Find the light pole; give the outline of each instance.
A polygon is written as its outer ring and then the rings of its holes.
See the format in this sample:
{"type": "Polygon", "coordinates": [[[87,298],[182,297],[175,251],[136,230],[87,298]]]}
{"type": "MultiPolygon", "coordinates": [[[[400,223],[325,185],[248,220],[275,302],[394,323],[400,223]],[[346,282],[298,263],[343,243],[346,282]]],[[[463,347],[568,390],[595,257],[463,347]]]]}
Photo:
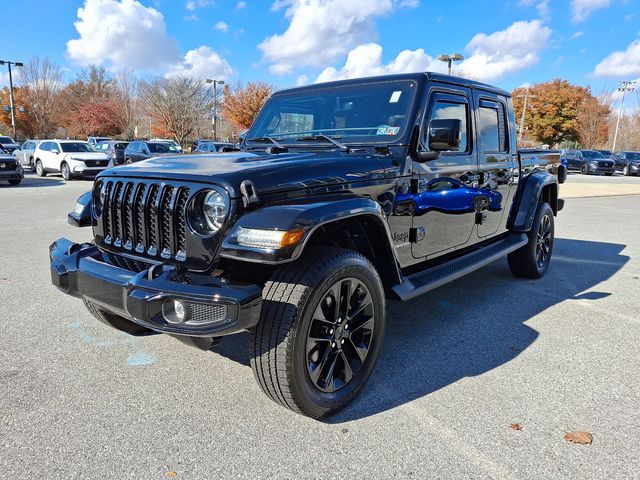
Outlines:
{"type": "Polygon", "coordinates": [[[464,56],[456,53],[457,54],[445,55],[447,54],[442,54],[437,57],[437,60],[448,63],[448,74],[451,75],[452,66],[452,62],[456,61],[460,61],[464,60],[464,56]]]}
{"type": "Polygon", "coordinates": [[[213,83],[214,93],[214,104],[212,120],[213,126],[213,138],[215,142],[217,139],[217,85],[223,85],[225,84],[224,80],[206,79],[205,82],[208,83],[213,83]]]}
{"type": "Polygon", "coordinates": [[[612,148],[612,152],[615,153],[616,149],[618,133],[623,110],[623,106],[625,97],[627,91],[635,91],[635,81],[621,81],[618,90],[622,92],[622,96],[620,104],[619,112],[616,125],[613,144],[612,148]]]}
{"type": "Polygon", "coordinates": [[[529,94],[529,88],[527,87],[525,91],[524,95],[518,95],[518,98],[524,97],[523,111],[522,112],[521,118],[518,135],[518,143],[522,142],[523,133],[526,116],[526,112],[528,104],[528,97],[535,98],[535,96],[529,94]]]}
{"type": "Polygon", "coordinates": [[[12,74],[11,65],[15,65],[17,67],[23,67],[23,62],[14,62],[10,61],[0,60],[0,65],[7,64],[8,68],[10,88],[10,107],[12,120],[13,138],[16,142],[16,120],[14,100],[13,91],[12,74]]]}

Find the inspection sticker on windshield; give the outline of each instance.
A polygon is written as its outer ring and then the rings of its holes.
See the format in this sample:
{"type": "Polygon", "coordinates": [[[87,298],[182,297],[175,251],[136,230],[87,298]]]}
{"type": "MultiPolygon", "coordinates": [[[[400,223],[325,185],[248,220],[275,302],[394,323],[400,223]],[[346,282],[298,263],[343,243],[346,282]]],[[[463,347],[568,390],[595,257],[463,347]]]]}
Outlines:
{"type": "Polygon", "coordinates": [[[395,127],[386,126],[382,127],[377,128],[377,135],[397,135],[400,129],[400,127],[395,127]]]}
{"type": "Polygon", "coordinates": [[[390,103],[397,103],[399,100],[402,93],[402,91],[394,91],[391,96],[389,102],[390,103]]]}

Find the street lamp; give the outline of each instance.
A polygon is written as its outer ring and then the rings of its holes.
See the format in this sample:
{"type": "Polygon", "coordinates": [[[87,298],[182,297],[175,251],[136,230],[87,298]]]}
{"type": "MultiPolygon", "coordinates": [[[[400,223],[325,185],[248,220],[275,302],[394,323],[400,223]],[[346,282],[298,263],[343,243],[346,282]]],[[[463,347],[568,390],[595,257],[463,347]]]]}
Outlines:
{"type": "Polygon", "coordinates": [[[448,74],[451,75],[452,63],[452,62],[456,61],[460,61],[464,60],[464,56],[456,53],[457,54],[445,55],[447,54],[442,54],[437,57],[437,60],[448,63],[448,74]]]}
{"type": "Polygon", "coordinates": [[[208,83],[213,83],[214,91],[214,110],[212,118],[213,128],[213,138],[215,142],[217,139],[217,85],[223,85],[225,84],[224,80],[206,79],[205,82],[208,83]]]}
{"type": "Polygon", "coordinates": [[[625,97],[627,91],[634,91],[635,87],[636,81],[621,81],[618,90],[622,92],[622,96],[620,104],[619,112],[617,120],[616,125],[613,144],[612,148],[612,152],[615,153],[616,149],[618,135],[621,117],[622,116],[623,108],[625,97]]]}
{"type": "Polygon", "coordinates": [[[12,74],[11,65],[15,65],[17,67],[23,67],[23,62],[15,62],[3,60],[0,60],[0,66],[6,64],[7,64],[8,68],[10,88],[10,106],[12,121],[13,136],[14,142],[16,139],[16,120],[14,100],[13,89],[12,74]]]}
{"type": "Polygon", "coordinates": [[[526,87],[524,95],[521,94],[516,97],[520,98],[524,97],[524,102],[522,114],[520,123],[519,127],[518,138],[518,143],[521,143],[522,141],[524,126],[526,118],[526,112],[528,104],[528,98],[535,98],[535,95],[531,95],[529,92],[529,87],[526,87]]]}

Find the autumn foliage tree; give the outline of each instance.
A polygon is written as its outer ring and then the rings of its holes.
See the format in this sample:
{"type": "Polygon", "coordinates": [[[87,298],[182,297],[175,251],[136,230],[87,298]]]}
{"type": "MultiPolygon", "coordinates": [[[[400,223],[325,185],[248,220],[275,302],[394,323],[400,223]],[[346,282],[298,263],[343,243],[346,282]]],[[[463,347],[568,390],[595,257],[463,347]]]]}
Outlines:
{"type": "Polygon", "coordinates": [[[72,124],[69,130],[72,135],[77,137],[100,136],[112,136],[120,133],[121,128],[118,116],[118,106],[115,101],[107,99],[102,101],[95,102],[89,101],[82,105],[76,113],[72,124]]]}
{"type": "MultiPolygon", "coordinates": [[[[545,144],[556,145],[563,141],[575,141],[579,139],[578,124],[577,119],[582,103],[594,98],[588,88],[574,85],[565,80],[557,79],[551,81],[537,84],[529,88],[528,97],[528,104],[525,123],[524,127],[528,135],[545,144]]],[[[516,118],[520,120],[524,103],[525,87],[521,87],[513,91],[513,99],[516,118]]]]}
{"type": "Polygon", "coordinates": [[[225,86],[222,107],[222,116],[228,121],[236,127],[240,129],[245,129],[249,128],[267,99],[275,92],[275,86],[262,82],[251,82],[244,86],[240,81],[232,88],[228,85],[225,86]]]}
{"type": "Polygon", "coordinates": [[[582,146],[591,149],[605,145],[608,139],[609,121],[609,117],[611,113],[611,109],[609,104],[604,96],[597,98],[592,96],[587,98],[580,106],[579,112],[576,121],[576,127],[582,146]]]}
{"type": "MultiPolygon", "coordinates": [[[[29,106],[26,97],[26,89],[21,87],[14,87],[14,103],[16,110],[16,130],[19,137],[32,137],[35,131],[31,116],[29,114],[29,106]]],[[[0,112],[0,123],[4,124],[8,127],[12,127],[12,118],[10,109],[4,110],[4,107],[0,112]]],[[[4,87],[0,92],[0,105],[10,107],[10,93],[8,87],[4,87]]]]}

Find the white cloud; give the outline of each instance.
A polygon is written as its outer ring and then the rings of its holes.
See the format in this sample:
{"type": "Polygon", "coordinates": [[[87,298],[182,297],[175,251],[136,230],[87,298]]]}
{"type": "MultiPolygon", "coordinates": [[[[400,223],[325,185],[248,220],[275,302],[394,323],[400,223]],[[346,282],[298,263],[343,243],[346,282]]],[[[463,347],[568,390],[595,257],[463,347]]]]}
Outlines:
{"type": "Polygon", "coordinates": [[[581,31],[576,31],[572,36],[573,39],[575,39],[579,38],[583,36],[583,32],[581,31]]]}
{"type": "MultiPolygon", "coordinates": [[[[539,53],[546,47],[551,31],[548,27],[544,26],[539,19],[527,22],[516,22],[506,29],[489,35],[482,33],[475,35],[465,48],[471,54],[466,60],[453,67],[453,73],[459,72],[466,76],[483,81],[495,80],[539,62],[539,53]]],[[[329,67],[324,69],[317,78],[315,82],[322,82],[361,77],[400,73],[431,71],[443,73],[447,71],[447,64],[437,60],[422,49],[401,51],[391,62],[385,64],[382,60],[383,47],[376,43],[369,43],[357,46],[349,52],[345,63],[341,68],[329,67]]]]}
{"type": "Polygon", "coordinates": [[[213,78],[226,80],[234,74],[234,71],[226,60],[208,46],[201,46],[196,49],[188,51],[185,55],[183,61],[173,68],[166,74],[167,76],[182,75],[187,75],[202,79],[213,78]]]}
{"type": "Polygon", "coordinates": [[[603,77],[616,77],[620,78],[625,77],[640,76],[640,39],[634,41],[623,51],[616,51],[611,53],[598,64],[593,72],[594,76],[603,77]]]}
{"type": "Polygon", "coordinates": [[[378,35],[375,26],[375,19],[389,14],[399,7],[415,7],[419,5],[419,1],[409,0],[277,0],[272,5],[272,10],[285,9],[284,15],[290,22],[286,31],[266,38],[258,47],[262,52],[264,60],[270,63],[270,73],[278,75],[287,74],[302,66],[323,66],[340,58],[356,46],[376,40],[378,35]]]}
{"type": "Polygon", "coordinates": [[[236,5],[235,10],[236,12],[241,10],[247,7],[247,2],[245,1],[238,1],[236,5]]]}
{"type": "Polygon", "coordinates": [[[229,28],[227,23],[223,21],[218,21],[214,26],[214,28],[224,33],[227,33],[228,29],[229,28]]]}
{"type": "Polygon", "coordinates": [[[580,22],[585,20],[595,11],[599,9],[607,7],[611,4],[611,0],[572,0],[571,3],[572,16],[572,20],[576,22],[580,22]]]}
{"type": "Polygon", "coordinates": [[[308,76],[304,74],[301,75],[297,77],[296,86],[302,86],[308,84],[309,80],[308,76]]]}
{"type": "Polygon", "coordinates": [[[495,80],[503,77],[508,74],[524,69],[538,62],[540,52],[545,49],[552,31],[539,20],[519,21],[514,23],[506,29],[487,35],[483,33],[476,34],[465,48],[471,55],[459,65],[459,69],[464,73],[473,78],[484,81],[495,80]]]}
{"type": "Polygon", "coordinates": [[[73,60],[83,65],[109,63],[113,68],[150,69],[161,69],[178,61],[180,57],[178,43],[174,38],[168,36],[163,15],[153,8],[144,6],[136,0],[85,0],[84,7],[77,10],[78,20],[74,24],[80,38],[67,41],[67,54],[73,60]]]}
{"type": "Polygon", "coordinates": [[[324,69],[317,78],[315,82],[325,82],[353,78],[399,73],[421,72],[429,70],[442,69],[441,65],[437,65],[433,58],[425,53],[423,49],[401,51],[394,60],[387,64],[382,63],[382,55],[383,49],[381,45],[374,43],[370,43],[357,46],[348,54],[347,59],[343,67],[339,69],[332,67],[324,69]]]}
{"type": "Polygon", "coordinates": [[[187,0],[186,5],[185,4],[186,9],[192,12],[196,10],[197,8],[201,8],[209,6],[215,3],[211,0],[187,0]]]}
{"type": "Polygon", "coordinates": [[[520,0],[518,5],[522,7],[530,7],[535,5],[537,11],[539,15],[543,17],[547,17],[549,10],[549,0],[520,0]]]}

